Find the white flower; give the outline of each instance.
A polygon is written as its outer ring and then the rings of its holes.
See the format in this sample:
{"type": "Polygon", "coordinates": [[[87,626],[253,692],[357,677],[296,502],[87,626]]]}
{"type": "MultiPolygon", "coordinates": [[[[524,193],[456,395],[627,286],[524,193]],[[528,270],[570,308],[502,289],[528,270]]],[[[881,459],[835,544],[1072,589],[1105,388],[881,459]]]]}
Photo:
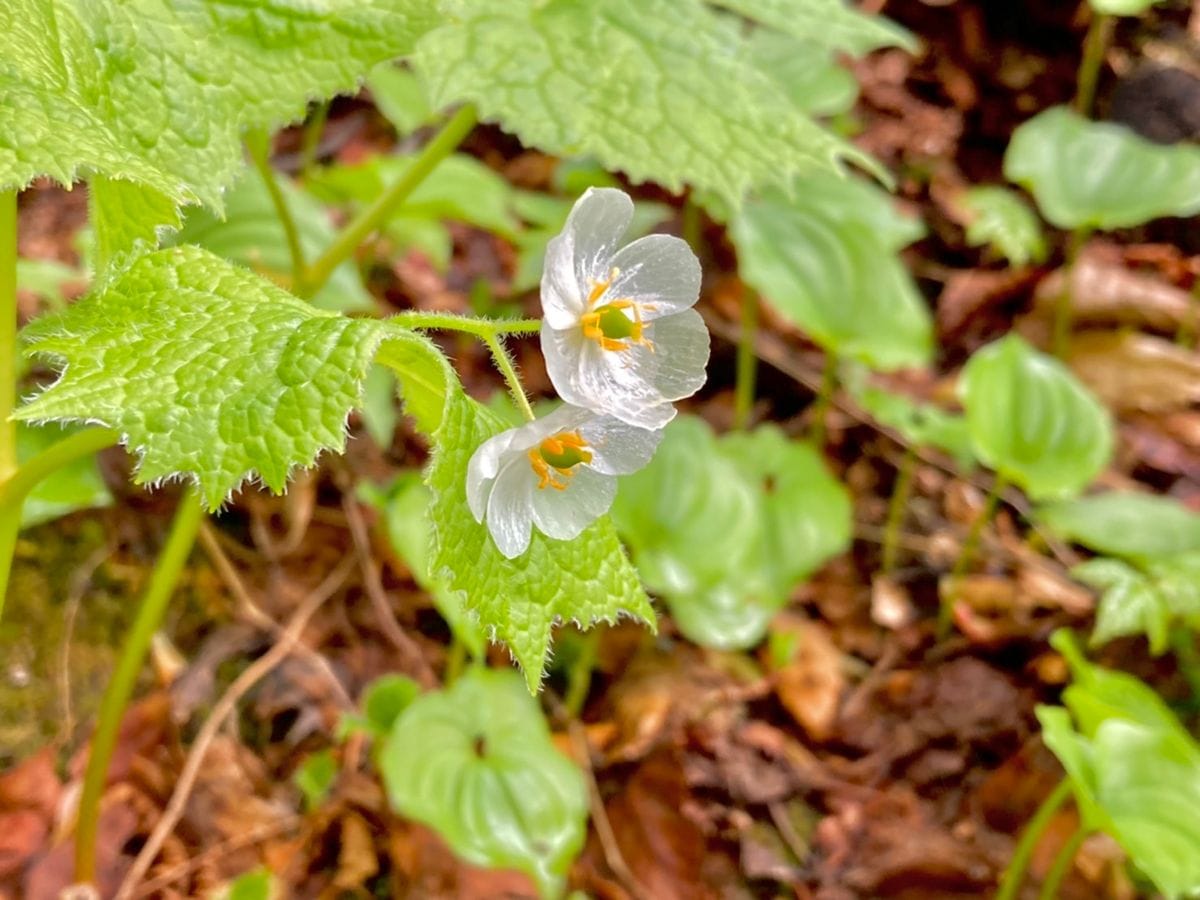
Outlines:
{"type": "Polygon", "coordinates": [[[661,438],[661,432],[646,430],[566,404],[545,417],[494,436],[477,449],[469,462],[466,486],[468,504],[477,522],[485,521],[500,552],[509,559],[522,555],[529,545],[532,524],[552,538],[566,540],[576,537],[591,523],[609,510],[615,496],[617,475],[632,473],[649,462],[661,438]]]}
{"type": "Polygon", "coordinates": [[[562,232],[548,243],[541,293],[544,317],[540,338],[548,372],[559,395],[568,403],[603,413],[642,428],[659,429],[676,415],[672,402],[695,393],[704,382],[709,350],[709,335],[700,315],[691,308],[698,298],[701,275],[698,260],[684,241],[669,235],[653,234],[617,249],[633,218],[633,203],[622,190],[592,188],[577,201],[562,232]]]}

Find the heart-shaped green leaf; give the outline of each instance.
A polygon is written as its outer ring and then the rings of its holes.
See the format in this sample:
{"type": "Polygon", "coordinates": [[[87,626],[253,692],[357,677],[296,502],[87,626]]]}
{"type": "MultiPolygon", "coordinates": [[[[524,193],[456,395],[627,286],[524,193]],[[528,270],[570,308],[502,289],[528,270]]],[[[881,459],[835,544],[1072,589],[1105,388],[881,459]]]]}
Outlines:
{"type": "Polygon", "coordinates": [[[1113,449],[1113,426],[1108,412],[1062,363],[1036,350],[1014,333],[977,351],[965,366],[958,386],[976,456],[985,464],[1024,489],[1035,501],[1071,497],[1085,488],[1108,463],[1113,449]]]}
{"type": "Polygon", "coordinates": [[[390,801],[399,813],[434,828],[462,858],[476,865],[520,870],[531,876],[545,898],[560,894],[568,868],[584,842],[588,809],[587,793],[582,774],[553,744],[537,703],[525,690],[519,678],[512,672],[472,669],[447,690],[418,698],[400,714],[378,760],[390,801]]]}
{"type": "Polygon", "coordinates": [[[1016,193],[1000,186],[979,186],[966,191],[961,201],[970,218],[965,230],[967,242],[973,246],[990,246],[1015,266],[1024,266],[1032,262],[1040,263],[1045,260],[1048,250],[1042,226],[1036,215],[1016,193]]]}
{"type": "Polygon", "coordinates": [[[796,181],[790,195],[774,190],[744,205],[730,220],[730,233],[738,250],[740,274],[779,313],[797,325],[829,353],[883,370],[924,365],[932,354],[932,325],[928,307],[894,250],[918,236],[920,226],[898,215],[880,192],[861,181],[825,178],[796,181]]]}
{"type": "Polygon", "coordinates": [[[905,442],[914,447],[932,447],[950,454],[965,468],[970,466],[975,460],[965,417],[948,412],[932,404],[917,402],[907,397],[866,383],[859,373],[854,373],[844,381],[856,401],[880,423],[897,431],[905,442]]]}
{"type": "Polygon", "coordinates": [[[1060,536],[1103,554],[1141,560],[1175,555],[1200,550],[1200,516],[1170,498],[1135,492],[1111,491],[1041,507],[1036,512],[1037,520],[1060,536]]]}
{"type": "Polygon", "coordinates": [[[1121,125],[1089,121],[1066,107],[1052,107],[1023,124],[1015,131],[1005,154],[1004,175],[1032,192],[1044,217],[1060,228],[1112,229],[1135,226],[1164,216],[1188,216],[1200,212],[1200,146],[1161,146],[1142,138],[1121,125]]]}

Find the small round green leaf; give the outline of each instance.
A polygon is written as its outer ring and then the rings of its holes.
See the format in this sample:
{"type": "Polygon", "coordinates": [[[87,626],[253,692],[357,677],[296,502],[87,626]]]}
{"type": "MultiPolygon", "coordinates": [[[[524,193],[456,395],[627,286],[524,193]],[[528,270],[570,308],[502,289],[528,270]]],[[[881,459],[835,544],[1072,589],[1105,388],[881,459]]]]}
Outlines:
{"type": "Polygon", "coordinates": [[[583,778],[576,766],[555,748],[539,708],[516,673],[474,668],[443,692],[427,694],[413,702],[398,718],[378,760],[391,803],[401,814],[434,828],[463,859],[476,865],[515,869],[529,874],[544,897],[559,896],[570,864],[583,845],[589,804],[583,778]]]}
{"type": "Polygon", "coordinates": [[[1060,228],[1112,229],[1135,226],[1164,216],[1188,216],[1200,212],[1200,147],[1180,145],[1166,146],[1151,143],[1121,125],[1088,121],[1066,107],[1051,107],[1016,129],[1005,154],[1004,176],[1032,192],[1044,217],[1060,228]]]}
{"type": "Polygon", "coordinates": [[[1108,412],[1062,363],[1036,350],[1014,333],[977,351],[965,366],[958,388],[976,455],[985,464],[1018,485],[1035,501],[1073,497],[1089,484],[1109,462],[1113,446],[1113,426],[1108,412]]]}
{"type": "Polygon", "coordinates": [[[912,225],[892,210],[884,195],[851,179],[824,178],[794,185],[791,196],[775,191],[747,204],[730,220],[730,233],[737,248],[741,275],[771,306],[830,353],[883,370],[924,365],[932,354],[932,323],[926,303],[894,250],[913,237],[912,225]]]}
{"type": "Polygon", "coordinates": [[[1016,193],[1000,186],[980,186],[968,190],[963,196],[962,203],[971,218],[966,228],[966,240],[972,246],[990,246],[1015,266],[1024,266],[1032,262],[1040,263],[1046,259],[1047,247],[1042,227],[1036,215],[1016,193]]]}
{"type": "Polygon", "coordinates": [[[1142,14],[1162,0],[1089,0],[1090,5],[1094,11],[1101,14],[1121,16],[1137,16],[1142,14]]]}
{"type": "Polygon", "coordinates": [[[1040,508],[1036,514],[1037,520],[1062,537],[1104,554],[1135,559],[1162,557],[1200,550],[1200,517],[1172,499],[1143,493],[1112,491],[1062,502],[1040,508]]]}

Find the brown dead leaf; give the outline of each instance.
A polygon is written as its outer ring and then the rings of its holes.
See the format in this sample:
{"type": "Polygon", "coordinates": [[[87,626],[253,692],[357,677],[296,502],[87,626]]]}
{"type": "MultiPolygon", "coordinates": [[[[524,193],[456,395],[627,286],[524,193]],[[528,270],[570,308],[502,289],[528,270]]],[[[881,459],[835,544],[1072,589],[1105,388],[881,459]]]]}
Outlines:
{"type": "Polygon", "coordinates": [[[54,754],[52,748],[46,748],[30,757],[0,776],[0,810],[33,809],[48,819],[52,818],[58,805],[62,786],[55,771],[54,754]]]}
{"type": "MultiPolygon", "coordinates": [[[[1075,321],[1080,324],[1117,324],[1144,327],[1173,332],[1181,325],[1192,321],[1195,314],[1193,298],[1187,292],[1151,274],[1131,270],[1118,262],[1109,261],[1104,253],[1089,247],[1082,252],[1071,270],[1071,302],[1075,321]]],[[[1064,270],[1060,269],[1040,281],[1034,296],[1034,315],[1049,321],[1067,282],[1064,270]]]]}
{"type": "Polygon", "coordinates": [[[795,635],[796,649],[791,660],[773,674],[774,690],[781,703],[796,721],[813,740],[824,741],[831,735],[837,717],[840,700],[846,685],[842,653],[833,643],[827,629],[819,624],[790,616],[779,616],[773,624],[773,629],[795,635]]]}
{"type": "Polygon", "coordinates": [[[894,579],[878,573],[872,578],[871,595],[871,618],[874,623],[890,630],[902,629],[915,621],[917,613],[908,590],[894,579]]]}
{"type": "MultiPolygon", "coordinates": [[[[129,843],[145,826],[138,808],[145,804],[145,796],[137,797],[129,785],[119,785],[107,792],[102,800],[98,825],[96,849],[96,883],[101,897],[112,897],[133,859],[124,852],[129,843]]],[[[27,871],[24,882],[25,897],[32,898],[55,898],[74,881],[74,840],[69,840],[55,845],[44,855],[37,859],[27,871]]]]}
{"type": "Polygon", "coordinates": [[[42,846],[50,830],[49,821],[35,810],[29,809],[23,809],[7,812],[0,812],[0,880],[22,870],[29,860],[42,846]]]}
{"type": "Polygon", "coordinates": [[[1169,412],[1187,408],[1200,400],[1200,355],[1168,340],[1140,333],[1110,332],[1089,332],[1072,337],[1069,360],[1072,370],[1115,412],[1140,411],[1150,413],[1169,412]]]}
{"type": "Polygon", "coordinates": [[[352,891],[362,888],[367,880],[378,872],[378,859],[370,826],[361,816],[354,813],[348,813],[340,820],[340,834],[337,869],[333,882],[334,887],[343,891],[352,891]]]}

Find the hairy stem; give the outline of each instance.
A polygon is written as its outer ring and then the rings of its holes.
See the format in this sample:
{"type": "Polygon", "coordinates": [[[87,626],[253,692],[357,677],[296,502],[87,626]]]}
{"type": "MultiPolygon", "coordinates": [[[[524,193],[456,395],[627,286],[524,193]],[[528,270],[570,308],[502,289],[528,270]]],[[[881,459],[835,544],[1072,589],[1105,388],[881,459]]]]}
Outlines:
{"type": "Polygon", "coordinates": [[[1055,857],[1050,870],[1042,884],[1038,894],[1039,900],[1056,900],[1059,896],[1059,889],[1079,849],[1089,832],[1081,825],[1062,846],[1055,857]]]}
{"type": "Polygon", "coordinates": [[[90,883],[95,879],[96,845],[100,803],[106,782],[109,764],[115,746],[124,712],[134,689],[153,636],[158,628],[195,540],[198,529],[204,515],[198,492],[193,487],[181,499],[165,544],[158,558],[101,704],[96,729],[93,736],[79,806],[75,853],[75,882],[90,883]]]}
{"type": "Polygon", "coordinates": [[[17,311],[16,282],[17,242],[17,192],[13,190],[0,191],[0,484],[5,481],[17,470],[15,422],[9,419],[16,406],[17,311]]]}
{"type": "Polygon", "coordinates": [[[535,334],[541,329],[541,320],[527,319],[494,320],[448,314],[405,311],[392,316],[388,321],[406,328],[424,330],[444,330],[462,332],[484,339],[505,334],[535,334]]]}
{"type": "Polygon", "coordinates": [[[301,297],[310,297],[322,288],[337,267],[352,255],[362,242],[388,220],[413,191],[434,169],[440,162],[452,152],[474,127],[477,122],[477,114],[473,105],[468,104],[460,108],[434,137],[421,151],[402,177],[389,187],[369,206],[348,223],[325,252],[307,268],[302,279],[296,284],[294,292],[301,297]]]}
{"type": "Polygon", "coordinates": [[[740,329],[737,350],[733,424],[734,430],[742,430],[748,427],[755,397],[757,366],[757,359],[755,353],[755,341],[757,334],[759,303],[756,293],[747,288],[742,296],[740,329]]]}
{"type": "Polygon", "coordinates": [[[1176,627],[1171,629],[1170,638],[1173,652],[1178,668],[1188,684],[1194,700],[1200,701],[1200,653],[1197,649],[1195,633],[1189,627],[1176,627]]]}
{"type": "Polygon", "coordinates": [[[253,163],[265,186],[277,217],[283,229],[291,263],[291,283],[294,287],[300,284],[305,275],[306,265],[297,225],[288,205],[270,161],[270,136],[264,132],[255,132],[247,137],[247,147],[253,163]]]}
{"type": "Polygon", "coordinates": [[[306,176],[313,167],[316,161],[318,149],[330,111],[330,101],[326,100],[318,105],[304,126],[302,136],[299,170],[302,176],[306,176]]]}
{"type": "Polygon", "coordinates": [[[590,689],[592,676],[598,654],[598,625],[580,635],[578,655],[569,668],[567,690],[564,699],[564,705],[571,719],[578,719],[582,711],[590,689]]]}
{"type": "Polygon", "coordinates": [[[1090,234],[1090,229],[1082,226],[1073,230],[1069,237],[1065,254],[1063,287],[1056,300],[1054,315],[1052,347],[1055,356],[1060,359],[1065,359],[1069,354],[1071,333],[1073,321],[1073,282],[1075,267],[1080,251],[1090,234]]]}
{"type": "Polygon", "coordinates": [[[815,400],[812,427],[812,442],[818,448],[822,448],[825,442],[827,429],[827,418],[833,395],[837,385],[838,361],[837,356],[830,352],[826,353],[820,390],[815,400]]]}
{"type": "Polygon", "coordinates": [[[881,569],[884,575],[888,575],[894,570],[898,553],[900,531],[904,520],[904,516],[911,494],[912,482],[916,464],[916,452],[914,447],[907,446],[898,469],[889,502],[888,513],[883,536],[881,569]]]}
{"type": "Polygon", "coordinates": [[[536,418],[525,392],[510,355],[496,335],[489,335],[481,337],[489,349],[496,365],[504,377],[514,400],[527,420],[532,421],[536,418]]]}
{"type": "Polygon", "coordinates": [[[109,429],[95,428],[78,432],[58,442],[27,461],[7,480],[0,484],[0,619],[2,617],[24,500],[32,489],[45,478],[67,465],[83,457],[89,456],[118,442],[119,434],[109,429]]]}
{"type": "Polygon", "coordinates": [[[937,629],[938,638],[944,638],[949,632],[954,605],[960,591],[959,585],[974,559],[985,527],[992,520],[1002,495],[1008,485],[1007,479],[1001,474],[997,474],[987,495],[983,509],[972,524],[951,574],[949,589],[940,606],[937,629]]]}
{"type": "Polygon", "coordinates": [[[1113,34],[1116,19],[1110,15],[1092,12],[1090,24],[1085,38],[1082,58],[1077,74],[1075,108],[1082,116],[1090,116],[1093,106],[1100,69],[1113,34]]]}
{"type": "Polygon", "coordinates": [[[1036,846],[1055,814],[1071,794],[1070,780],[1064,777],[1049,795],[1045,798],[1023,830],[1010,862],[1002,877],[1001,884],[993,900],[1016,900],[1024,875],[1036,846]]]}

